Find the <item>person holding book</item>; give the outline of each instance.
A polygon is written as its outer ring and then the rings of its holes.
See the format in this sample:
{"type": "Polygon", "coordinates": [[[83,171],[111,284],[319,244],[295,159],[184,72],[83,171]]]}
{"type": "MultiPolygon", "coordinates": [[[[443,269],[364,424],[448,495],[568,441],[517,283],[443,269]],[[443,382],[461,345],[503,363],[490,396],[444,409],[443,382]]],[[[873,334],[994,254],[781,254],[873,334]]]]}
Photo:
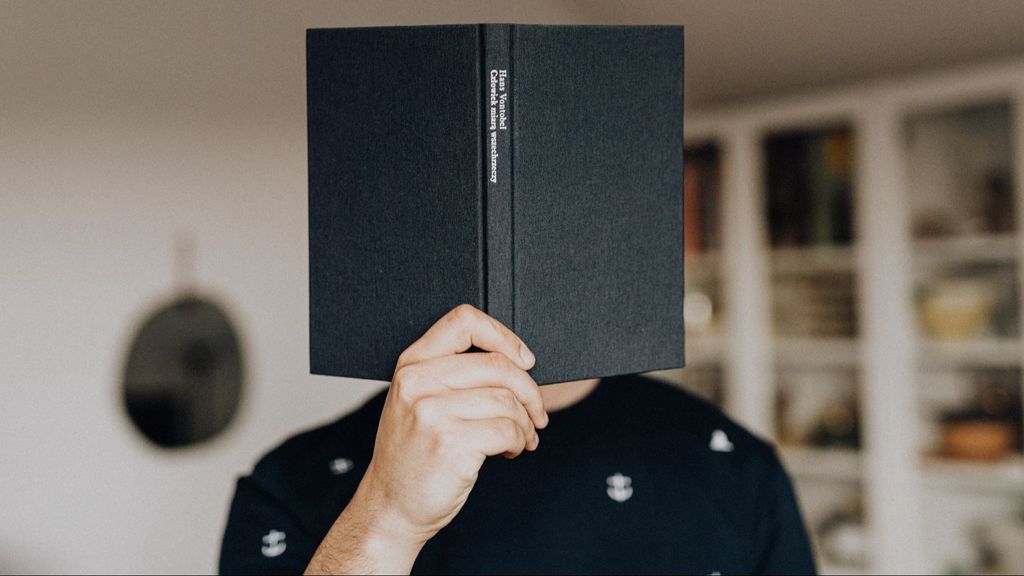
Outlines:
{"type": "Polygon", "coordinates": [[[391,387],[335,423],[293,437],[261,459],[250,476],[239,479],[224,536],[219,566],[222,573],[655,573],[815,573],[815,566],[791,484],[772,448],[727,418],[717,408],[680,389],[633,375],[538,386],[528,372],[537,360],[525,342],[499,322],[470,305],[460,305],[440,319],[399,356],[391,387]]]}
{"type": "Polygon", "coordinates": [[[816,568],[790,482],[772,448],[731,421],[715,407],[679,389],[637,374],[685,365],[683,254],[683,29],[679,26],[560,26],[491,23],[307,30],[310,371],[316,374],[392,381],[389,388],[335,423],[298,435],[269,453],[238,483],[222,544],[220,570],[225,573],[813,573],[816,568]]]}

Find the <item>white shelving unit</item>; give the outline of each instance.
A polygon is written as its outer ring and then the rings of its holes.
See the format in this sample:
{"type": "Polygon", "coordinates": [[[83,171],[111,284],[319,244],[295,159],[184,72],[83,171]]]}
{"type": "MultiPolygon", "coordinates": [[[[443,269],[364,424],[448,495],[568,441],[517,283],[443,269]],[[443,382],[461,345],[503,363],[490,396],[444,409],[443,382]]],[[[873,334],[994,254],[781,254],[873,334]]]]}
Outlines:
{"type": "MultiPolygon", "coordinates": [[[[718,367],[724,378],[726,411],[767,439],[777,436],[775,409],[779,369],[837,369],[855,372],[860,418],[860,450],[784,447],[780,452],[797,485],[805,512],[815,504],[808,500],[849,493],[862,497],[869,554],[864,566],[851,567],[822,563],[825,573],[935,573],[951,569],[943,550],[960,551],[968,527],[948,526],[935,530],[933,503],[964,494],[1024,502],[1024,456],[988,465],[923,456],[920,426],[922,370],[958,369],[963,367],[1019,369],[1024,365],[1024,347],[1019,336],[985,338],[959,342],[932,341],[919,336],[914,287],[938,268],[964,264],[1015,265],[1019,303],[1024,300],[1024,233],[972,234],[932,239],[914,239],[906,131],[911,116],[1005,100],[1013,108],[1013,180],[1018,232],[1024,228],[1024,59],[965,69],[687,115],[687,143],[714,142],[721,150],[721,251],[687,258],[687,277],[717,276],[726,314],[720,330],[711,337],[687,336],[689,366],[718,367]],[[851,245],[771,249],[768,240],[762,143],[769,133],[839,125],[850,127],[854,142],[853,205],[855,241],[851,245]],[[796,338],[778,336],[773,328],[772,293],[774,278],[779,275],[852,274],[856,288],[857,335],[849,338],[796,338]]],[[[970,518],[970,505],[964,504],[957,518],[970,518]]],[[[685,379],[685,371],[667,376],[674,380],[685,379]]]]}

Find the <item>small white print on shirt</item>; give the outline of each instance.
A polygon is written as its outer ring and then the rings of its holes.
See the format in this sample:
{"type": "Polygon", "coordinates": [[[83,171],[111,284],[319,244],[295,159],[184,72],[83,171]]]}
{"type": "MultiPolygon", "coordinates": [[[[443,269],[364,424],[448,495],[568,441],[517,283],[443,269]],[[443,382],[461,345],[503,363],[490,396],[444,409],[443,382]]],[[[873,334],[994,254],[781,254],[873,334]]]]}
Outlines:
{"type": "Polygon", "coordinates": [[[333,460],[329,464],[329,468],[334,475],[341,475],[351,471],[354,465],[352,460],[348,458],[338,458],[333,460]]]}
{"type": "Polygon", "coordinates": [[[607,494],[613,500],[620,503],[627,501],[633,494],[632,482],[631,478],[622,474],[617,472],[616,474],[607,478],[607,494]]]}
{"type": "Polygon", "coordinates": [[[718,452],[732,452],[734,448],[733,444],[729,439],[725,432],[719,429],[713,431],[709,444],[709,448],[713,451],[718,452]]]}
{"type": "Polygon", "coordinates": [[[271,558],[277,557],[284,553],[287,547],[285,540],[286,534],[273,528],[270,532],[262,537],[263,547],[260,549],[264,557],[271,558]]]}

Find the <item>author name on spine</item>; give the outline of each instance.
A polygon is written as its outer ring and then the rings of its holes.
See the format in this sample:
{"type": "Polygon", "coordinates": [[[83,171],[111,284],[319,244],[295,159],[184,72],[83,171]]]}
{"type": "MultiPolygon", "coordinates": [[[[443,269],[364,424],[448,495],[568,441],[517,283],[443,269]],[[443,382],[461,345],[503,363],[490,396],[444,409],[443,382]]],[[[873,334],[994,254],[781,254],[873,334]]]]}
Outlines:
{"type": "Polygon", "coordinates": [[[507,69],[491,69],[489,76],[489,121],[488,125],[490,158],[489,163],[489,182],[497,184],[498,172],[499,149],[498,142],[498,131],[508,129],[508,114],[507,69]]]}

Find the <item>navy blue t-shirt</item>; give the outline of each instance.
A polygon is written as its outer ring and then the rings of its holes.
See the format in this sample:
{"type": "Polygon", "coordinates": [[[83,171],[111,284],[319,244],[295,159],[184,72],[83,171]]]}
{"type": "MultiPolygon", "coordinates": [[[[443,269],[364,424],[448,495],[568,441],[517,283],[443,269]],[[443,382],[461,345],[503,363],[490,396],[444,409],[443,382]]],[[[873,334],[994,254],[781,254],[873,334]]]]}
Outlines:
{"type": "MultiPolygon", "coordinates": [[[[638,375],[604,379],[587,397],[566,409],[551,413],[538,450],[513,459],[488,458],[464,507],[453,521],[423,547],[412,573],[685,573],[689,574],[780,573],[815,573],[815,566],[791,484],[772,447],[738,426],[712,405],[680,389],[638,375]]],[[[251,474],[238,480],[222,546],[219,570],[223,573],[281,574],[302,572],[327,532],[353,494],[372,456],[376,428],[386,394],[381,393],[352,413],[331,424],[291,438],[262,458],[251,474]]]]}

